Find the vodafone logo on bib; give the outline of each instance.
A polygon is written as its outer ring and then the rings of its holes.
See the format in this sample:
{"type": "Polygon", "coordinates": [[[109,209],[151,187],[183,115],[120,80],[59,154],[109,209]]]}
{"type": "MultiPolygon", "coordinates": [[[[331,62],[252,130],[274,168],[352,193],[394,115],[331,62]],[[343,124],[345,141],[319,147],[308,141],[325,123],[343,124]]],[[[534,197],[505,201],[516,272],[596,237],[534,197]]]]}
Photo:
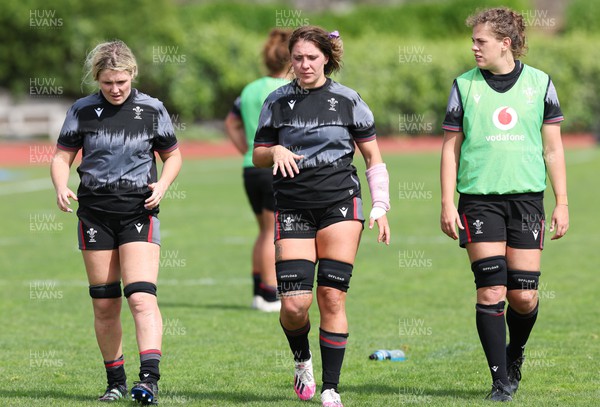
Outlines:
{"type": "Polygon", "coordinates": [[[493,114],[493,122],[495,126],[499,129],[504,131],[512,129],[516,125],[518,118],[516,111],[512,108],[507,106],[503,106],[495,110],[493,114]]]}

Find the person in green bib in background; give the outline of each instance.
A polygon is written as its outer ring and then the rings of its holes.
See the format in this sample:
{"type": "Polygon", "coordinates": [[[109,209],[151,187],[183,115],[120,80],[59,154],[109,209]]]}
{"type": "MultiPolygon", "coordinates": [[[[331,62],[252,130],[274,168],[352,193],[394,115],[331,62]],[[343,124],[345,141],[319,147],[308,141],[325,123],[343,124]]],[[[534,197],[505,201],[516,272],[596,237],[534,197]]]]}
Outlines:
{"type": "Polygon", "coordinates": [[[253,143],[263,102],[270,93],[289,82],[290,68],[290,58],[288,48],[288,41],[292,30],[276,28],[270,32],[263,49],[263,61],[269,75],[249,83],[242,91],[225,120],[225,131],[243,157],[243,176],[245,190],[259,227],[259,233],[255,241],[252,254],[253,297],[252,308],[267,312],[279,312],[281,303],[277,296],[277,283],[275,269],[274,236],[274,200],[272,183],[273,179],[272,170],[267,168],[257,168],[252,164],[253,143]]]}
{"type": "Polygon", "coordinates": [[[569,227],[569,221],[565,163],[560,128],[563,117],[554,85],[546,73],[524,64],[519,59],[526,51],[524,18],[508,8],[493,8],[478,12],[467,19],[467,25],[472,28],[473,51],[477,67],[459,76],[453,84],[443,125],[444,137],[441,159],[441,229],[445,234],[459,242],[467,251],[477,290],[476,311],[476,326],[492,377],[492,389],[488,397],[494,401],[511,401],[519,385],[526,344],[538,314],[538,297],[537,292],[546,227],[543,200],[547,173],[553,190],[556,204],[550,220],[549,231],[554,233],[552,240],[563,238],[569,227]],[[457,210],[454,202],[455,189],[460,196],[457,210]],[[509,333],[508,347],[506,337],[506,325],[509,333]],[[509,304],[505,313],[505,299],[509,304]]]}

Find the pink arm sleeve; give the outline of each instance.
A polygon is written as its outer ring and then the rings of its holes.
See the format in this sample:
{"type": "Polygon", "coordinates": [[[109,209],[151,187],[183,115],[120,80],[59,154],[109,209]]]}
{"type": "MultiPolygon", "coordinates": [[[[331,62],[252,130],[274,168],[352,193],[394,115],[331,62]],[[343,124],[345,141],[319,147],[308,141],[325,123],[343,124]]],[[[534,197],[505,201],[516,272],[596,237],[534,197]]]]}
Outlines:
{"type": "Polygon", "coordinates": [[[390,207],[389,186],[389,175],[385,163],[379,163],[366,170],[366,175],[373,203],[373,207],[378,207],[389,211],[390,207]]]}

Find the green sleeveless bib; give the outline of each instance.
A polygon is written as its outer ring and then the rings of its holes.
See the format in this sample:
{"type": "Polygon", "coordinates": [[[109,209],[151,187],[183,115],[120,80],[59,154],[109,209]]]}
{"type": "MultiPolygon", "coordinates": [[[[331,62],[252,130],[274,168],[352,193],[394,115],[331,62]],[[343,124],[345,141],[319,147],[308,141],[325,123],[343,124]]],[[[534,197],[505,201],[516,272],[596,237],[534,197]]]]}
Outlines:
{"type": "Polygon", "coordinates": [[[287,79],[268,77],[263,77],[248,84],[243,90],[241,96],[241,112],[248,146],[248,150],[244,156],[243,167],[253,167],[252,158],[254,139],[258,124],[260,114],[264,101],[271,92],[289,82],[287,79]]]}
{"type": "Polygon", "coordinates": [[[475,68],[457,78],[457,85],[460,92],[464,112],[463,125],[464,140],[461,147],[457,183],[457,190],[461,193],[482,195],[539,192],[546,189],[546,172],[542,146],[541,129],[543,123],[544,99],[549,80],[548,74],[525,65],[518,79],[511,89],[504,93],[498,93],[487,84],[479,69],[475,68]]]}

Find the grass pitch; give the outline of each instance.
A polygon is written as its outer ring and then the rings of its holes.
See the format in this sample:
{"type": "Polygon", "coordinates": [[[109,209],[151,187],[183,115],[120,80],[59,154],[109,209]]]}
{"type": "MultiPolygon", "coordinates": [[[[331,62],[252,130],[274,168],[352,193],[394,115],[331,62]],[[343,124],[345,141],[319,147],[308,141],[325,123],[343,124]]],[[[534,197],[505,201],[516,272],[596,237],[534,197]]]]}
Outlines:
{"type": "MultiPolygon", "coordinates": [[[[439,231],[439,154],[386,156],[390,176],[392,243],[388,248],[375,243],[375,231],[365,230],[347,302],[350,336],[339,389],[345,406],[396,406],[407,405],[466,406],[489,405],[483,399],[492,385],[474,325],[474,286],[465,251],[439,231]],[[408,356],[405,362],[372,362],[367,355],[379,348],[402,348],[408,356]]],[[[308,404],[297,400],[292,388],[292,359],[276,315],[251,311],[250,252],[256,228],[242,188],[240,160],[228,158],[185,162],[181,174],[161,205],[162,253],[158,296],[165,326],[159,400],[162,405],[209,406],[282,406],[319,405],[318,396],[308,404]]],[[[77,248],[75,215],[58,212],[47,166],[3,169],[0,184],[2,223],[0,230],[0,310],[2,359],[0,365],[0,406],[97,406],[95,399],[105,387],[105,374],[93,332],[92,311],[81,257],[77,248]]],[[[600,243],[598,204],[600,200],[597,175],[600,171],[600,150],[572,150],[567,153],[571,228],[564,240],[546,242],[542,265],[540,317],[528,345],[521,386],[514,403],[521,406],[592,406],[600,399],[598,367],[600,356],[597,294],[600,278],[597,268],[600,243]]],[[[125,304],[123,311],[125,360],[129,384],[137,380],[138,358],[131,316],[125,304]]],[[[318,340],[318,310],[314,304],[312,311],[313,330],[310,334],[317,379],[321,379],[318,340]]],[[[364,166],[359,155],[356,161],[364,185],[364,166]]],[[[554,199],[549,191],[547,201],[547,217],[554,199]]],[[[79,181],[73,169],[71,180],[74,189],[79,181]]]]}

